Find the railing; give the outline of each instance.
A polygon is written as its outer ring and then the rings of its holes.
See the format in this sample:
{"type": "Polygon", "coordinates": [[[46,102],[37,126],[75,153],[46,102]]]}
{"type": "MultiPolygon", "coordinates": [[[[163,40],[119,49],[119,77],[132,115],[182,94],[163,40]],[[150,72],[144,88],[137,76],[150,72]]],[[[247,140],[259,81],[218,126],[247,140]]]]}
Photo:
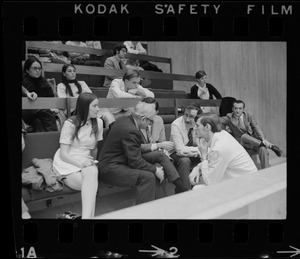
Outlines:
{"type": "MultiPolygon", "coordinates": [[[[112,76],[123,77],[124,73],[126,72],[125,70],[109,69],[101,67],[92,66],[76,65],[76,73],[78,74],[93,75],[100,76],[98,75],[107,76],[112,76]]],[[[195,81],[194,76],[185,75],[179,74],[173,74],[141,70],[143,71],[139,71],[140,74],[142,78],[153,79],[171,80],[184,81],[189,81],[193,82],[195,81]]],[[[43,68],[42,75],[45,76],[45,72],[57,73],[61,73],[63,64],[43,62],[43,68]]]]}
{"type": "MultiPolygon", "coordinates": [[[[183,108],[190,104],[190,103],[194,102],[198,104],[202,107],[220,107],[221,103],[221,99],[215,100],[211,99],[207,100],[195,99],[175,99],[175,107],[178,108],[183,108]]],[[[179,115],[178,112],[178,109],[176,109],[175,111],[175,115],[176,119],[179,115]]]]}
{"type": "MultiPolygon", "coordinates": [[[[22,97],[22,109],[66,109],[68,116],[73,108],[75,110],[77,98],[68,98],[46,97],[39,97],[33,101],[26,97],[22,97]]],[[[157,98],[157,100],[161,109],[168,109],[173,111],[176,118],[178,117],[178,109],[182,104],[186,105],[192,102],[197,102],[200,106],[204,107],[209,106],[219,106],[221,102],[218,100],[210,100],[188,99],[184,99],[162,98],[157,98]]],[[[138,98],[99,98],[99,108],[114,108],[118,107],[123,108],[128,108],[133,107],[142,99],[138,98]]]]}
{"type": "Polygon", "coordinates": [[[287,171],[286,162],[275,166],[261,170],[258,172],[243,176],[224,181],[214,185],[164,198],[124,209],[98,216],[96,219],[286,219],[286,190],[287,186],[286,175],[287,171]]]}

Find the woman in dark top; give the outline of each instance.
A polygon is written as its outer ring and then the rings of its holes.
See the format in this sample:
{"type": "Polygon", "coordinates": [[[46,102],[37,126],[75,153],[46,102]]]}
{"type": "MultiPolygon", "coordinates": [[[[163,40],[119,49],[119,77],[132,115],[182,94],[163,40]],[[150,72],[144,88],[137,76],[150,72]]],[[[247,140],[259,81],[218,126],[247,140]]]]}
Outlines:
{"type": "Polygon", "coordinates": [[[206,83],[206,75],[205,71],[198,71],[195,75],[197,83],[191,88],[191,98],[194,99],[214,99],[213,96],[216,99],[221,99],[222,97],[218,90],[212,85],[208,83],[206,83]]]}
{"type": "MultiPolygon", "coordinates": [[[[29,57],[24,64],[24,76],[22,82],[22,96],[28,97],[29,99],[34,100],[38,97],[54,97],[54,93],[51,86],[45,78],[41,76],[42,64],[37,58],[33,57],[29,57]]],[[[40,110],[23,110],[22,115],[24,121],[28,124],[33,126],[33,132],[52,131],[58,131],[55,114],[49,109],[42,109],[40,110]]]]}

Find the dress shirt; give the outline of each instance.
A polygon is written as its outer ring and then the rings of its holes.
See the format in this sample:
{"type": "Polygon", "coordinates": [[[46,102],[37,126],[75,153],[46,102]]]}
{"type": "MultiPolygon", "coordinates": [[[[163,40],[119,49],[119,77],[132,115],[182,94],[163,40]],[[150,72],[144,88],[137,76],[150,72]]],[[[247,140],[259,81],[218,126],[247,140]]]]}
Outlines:
{"type": "MultiPolygon", "coordinates": [[[[141,98],[141,96],[136,95],[132,94],[127,91],[126,92],[125,85],[123,79],[114,79],[112,82],[107,95],[107,98],[141,98]]],[[[150,97],[154,98],[154,93],[149,90],[145,88],[144,88],[140,85],[138,85],[137,89],[143,90],[145,92],[146,96],[146,97],[150,97]]],[[[110,111],[115,114],[123,110],[121,109],[123,108],[110,108],[110,111]]]]}
{"type": "Polygon", "coordinates": [[[171,154],[175,152],[176,151],[179,156],[186,156],[195,157],[195,152],[197,155],[198,151],[198,147],[196,147],[186,146],[189,141],[188,134],[189,129],[193,126],[187,125],[184,120],[184,116],[181,116],[172,122],[171,127],[171,141],[174,142],[175,148],[175,149],[170,151],[169,153],[171,154]],[[186,155],[186,153],[187,152],[190,154],[186,155]]]}

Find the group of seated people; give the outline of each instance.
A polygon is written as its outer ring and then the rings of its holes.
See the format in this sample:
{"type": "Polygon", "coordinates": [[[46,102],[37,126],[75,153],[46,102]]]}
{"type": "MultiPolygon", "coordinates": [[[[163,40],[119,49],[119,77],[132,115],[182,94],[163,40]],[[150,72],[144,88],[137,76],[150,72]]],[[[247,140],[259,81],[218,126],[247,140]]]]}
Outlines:
{"type": "MultiPolygon", "coordinates": [[[[60,134],[60,146],[53,159],[53,169],[56,173],[65,177],[64,183],[71,188],[81,191],[82,205],[82,219],[92,219],[95,215],[96,194],[98,189],[98,178],[103,182],[117,186],[136,186],[136,204],[155,200],[157,188],[167,180],[175,185],[175,194],[214,184],[224,180],[256,172],[257,168],[247,151],[248,149],[257,150],[263,169],[269,166],[267,148],[272,150],[280,157],[283,151],[265,139],[263,132],[258,125],[252,114],[245,111],[245,103],[240,100],[233,101],[232,112],[224,116],[220,116],[212,109],[205,110],[193,101],[184,110],[183,115],[174,120],[171,125],[170,140],[166,139],[163,119],[159,115],[159,105],[155,98],[154,93],[140,85],[141,78],[137,69],[127,69],[123,77],[112,79],[108,93],[107,98],[142,98],[135,107],[125,110],[113,108],[107,112],[111,115],[107,121],[99,111],[99,101],[84,81],[77,81],[76,76],[76,67],[72,64],[65,64],[62,69],[62,82],[58,84],[56,92],[58,97],[72,97],[77,98],[76,108],[70,117],[66,119],[62,126],[60,134]],[[98,155],[97,142],[103,139],[103,128],[108,128],[109,131],[101,151],[98,155]],[[226,126],[230,129],[230,134],[225,130],[226,126]]],[[[54,93],[48,81],[41,75],[42,63],[36,57],[29,57],[24,63],[24,76],[22,88],[23,95],[33,100],[39,97],[55,97],[54,93]]],[[[47,110],[23,110],[23,120],[27,123],[35,122],[35,131],[57,131],[54,112],[47,110]]],[[[206,81],[206,73],[199,70],[196,74],[196,83],[191,89],[192,99],[204,99],[223,98],[217,89],[206,81]]]]}

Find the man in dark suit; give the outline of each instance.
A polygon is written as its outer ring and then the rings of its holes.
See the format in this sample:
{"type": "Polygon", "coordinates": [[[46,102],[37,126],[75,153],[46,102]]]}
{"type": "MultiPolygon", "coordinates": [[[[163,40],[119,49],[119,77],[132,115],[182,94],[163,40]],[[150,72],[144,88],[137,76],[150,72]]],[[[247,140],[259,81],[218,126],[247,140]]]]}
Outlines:
{"type": "Polygon", "coordinates": [[[117,119],[112,126],[103,146],[99,156],[99,163],[98,167],[99,171],[99,178],[104,182],[117,186],[136,186],[136,204],[147,202],[155,199],[156,176],[161,182],[164,180],[164,172],[162,168],[148,162],[142,158],[141,149],[142,138],[140,129],[145,129],[153,120],[153,118],[156,113],[154,103],[150,104],[142,102],[139,102],[134,109],[130,116],[123,116],[117,119]]]}
{"type": "Polygon", "coordinates": [[[261,164],[261,169],[269,167],[268,151],[267,150],[268,148],[274,151],[276,155],[280,157],[282,155],[282,151],[276,146],[265,139],[264,134],[254,118],[252,114],[244,111],[245,103],[241,100],[235,100],[233,103],[233,112],[226,115],[227,116],[220,117],[221,122],[223,126],[228,126],[232,134],[243,147],[249,152],[249,150],[254,150],[258,152],[261,164]]]}

